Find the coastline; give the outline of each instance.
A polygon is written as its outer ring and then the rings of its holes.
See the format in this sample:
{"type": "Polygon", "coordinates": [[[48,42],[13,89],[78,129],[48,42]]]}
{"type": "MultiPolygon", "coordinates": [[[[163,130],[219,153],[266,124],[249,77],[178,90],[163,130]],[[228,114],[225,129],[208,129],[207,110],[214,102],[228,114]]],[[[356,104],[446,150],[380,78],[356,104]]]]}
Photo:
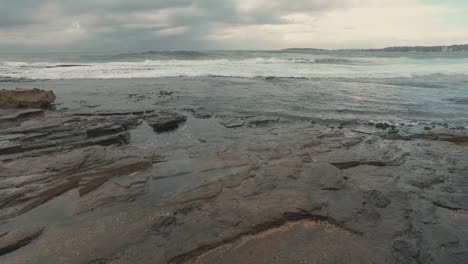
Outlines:
{"type": "MultiPolygon", "coordinates": [[[[358,123],[347,120],[321,122],[257,111],[246,112],[245,101],[261,103],[262,95],[233,93],[217,95],[192,78],[183,78],[173,82],[159,79],[144,87],[138,81],[128,90],[112,90],[108,97],[103,96],[106,86],[95,91],[57,89],[58,110],[38,112],[24,117],[16,111],[2,111],[3,123],[0,132],[2,138],[0,186],[5,203],[0,207],[0,247],[6,240],[18,248],[0,256],[5,263],[285,263],[305,261],[324,261],[340,263],[457,263],[468,257],[468,206],[466,177],[468,154],[468,132],[457,125],[432,122],[417,124],[377,122],[358,123]],[[180,92],[188,86],[194,87],[189,96],[180,92]],[[196,97],[202,88],[205,92],[196,97]],[[17,240],[29,242],[23,245],[17,240]]],[[[224,82],[237,87],[267,82],[224,78],[216,81],[214,87],[224,82]]],[[[20,86],[39,86],[41,81],[20,86]]],[[[89,87],[99,83],[91,79],[89,87]]]]}
{"type": "Polygon", "coordinates": [[[416,77],[406,79],[380,78],[353,79],[339,78],[329,78],[307,79],[268,77],[245,78],[227,77],[167,77],[161,78],[107,79],[36,80],[6,82],[0,83],[1,88],[14,89],[19,87],[29,89],[37,88],[54,91],[58,98],[56,102],[57,109],[120,110],[136,110],[162,108],[183,111],[187,108],[203,108],[207,111],[216,112],[233,112],[248,115],[270,115],[301,120],[308,120],[320,123],[365,123],[369,122],[427,126],[447,124],[453,128],[463,127],[468,128],[468,109],[466,89],[460,85],[465,81],[447,76],[440,76],[438,80],[416,77]]]}

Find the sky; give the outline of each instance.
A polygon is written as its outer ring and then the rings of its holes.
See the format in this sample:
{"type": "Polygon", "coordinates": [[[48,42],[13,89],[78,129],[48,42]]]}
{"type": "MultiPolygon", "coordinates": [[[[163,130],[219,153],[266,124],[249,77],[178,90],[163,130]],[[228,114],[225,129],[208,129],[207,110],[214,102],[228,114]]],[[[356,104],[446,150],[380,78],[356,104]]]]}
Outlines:
{"type": "Polygon", "coordinates": [[[348,48],[378,48],[390,46],[468,44],[468,0],[164,0],[0,0],[0,52],[29,52],[74,51],[78,52],[95,51],[126,52],[156,50],[178,50],[249,49],[264,50],[300,47],[335,49],[348,48]]]}

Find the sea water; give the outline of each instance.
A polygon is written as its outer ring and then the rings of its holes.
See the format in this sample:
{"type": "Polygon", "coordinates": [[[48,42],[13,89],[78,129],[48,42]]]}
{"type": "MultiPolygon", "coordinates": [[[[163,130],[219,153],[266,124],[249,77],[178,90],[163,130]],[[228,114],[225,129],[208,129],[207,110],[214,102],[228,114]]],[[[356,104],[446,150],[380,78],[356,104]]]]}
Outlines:
{"type": "Polygon", "coordinates": [[[128,94],[137,93],[150,95],[162,90],[177,92],[177,101],[172,103],[210,107],[214,110],[241,110],[258,113],[266,113],[320,119],[355,120],[388,120],[394,122],[429,122],[448,123],[453,126],[468,126],[468,53],[411,53],[355,51],[288,50],[284,51],[182,51],[115,54],[94,53],[82,54],[75,53],[23,54],[0,54],[0,88],[25,87],[36,87],[55,90],[59,95],[81,97],[92,101],[92,97],[110,97],[109,106],[113,103],[120,106],[127,103],[139,108],[141,103],[149,107],[153,101],[144,100],[137,105],[125,99],[128,94]]]}

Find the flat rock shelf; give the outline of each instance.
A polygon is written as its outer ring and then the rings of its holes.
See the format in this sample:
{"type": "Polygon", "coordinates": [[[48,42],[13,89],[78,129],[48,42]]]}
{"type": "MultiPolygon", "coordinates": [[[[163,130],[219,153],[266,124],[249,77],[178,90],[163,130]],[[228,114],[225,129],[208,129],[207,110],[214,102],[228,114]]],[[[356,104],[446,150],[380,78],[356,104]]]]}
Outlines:
{"type": "Polygon", "coordinates": [[[0,110],[0,262],[12,264],[41,263],[76,263],[99,264],[137,263],[175,264],[204,263],[208,264],[371,263],[465,263],[468,258],[468,137],[466,130],[436,126],[429,128],[411,126],[338,123],[319,123],[270,115],[257,116],[239,113],[184,109],[121,110],[72,110],[14,109],[0,110]]]}

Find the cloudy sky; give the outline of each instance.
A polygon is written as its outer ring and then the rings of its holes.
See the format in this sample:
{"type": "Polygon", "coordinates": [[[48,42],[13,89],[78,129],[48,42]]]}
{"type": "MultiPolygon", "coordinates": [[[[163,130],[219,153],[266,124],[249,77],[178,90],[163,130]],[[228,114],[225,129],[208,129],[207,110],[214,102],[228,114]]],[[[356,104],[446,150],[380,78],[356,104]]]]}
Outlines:
{"type": "Polygon", "coordinates": [[[61,51],[113,51],[118,52],[156,50],[254,49],[278,49],[292,47],[340,48],[373,48],[397,45],[442,45],[458,43],[468,43],[468,0],[163,0],[0,0],[0,52],[61,51]]]}

